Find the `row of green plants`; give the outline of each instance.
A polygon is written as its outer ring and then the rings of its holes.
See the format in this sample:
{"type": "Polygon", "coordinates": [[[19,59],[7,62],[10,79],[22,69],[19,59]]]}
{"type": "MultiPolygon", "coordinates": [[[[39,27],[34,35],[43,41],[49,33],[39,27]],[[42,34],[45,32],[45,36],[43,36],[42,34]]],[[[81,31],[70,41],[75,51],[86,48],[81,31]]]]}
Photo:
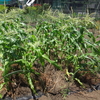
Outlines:
{"type": "Polygon", "coordinates": [[[59,19],[53,20],[52,17],[50,22],[46,21],[44,21],[36,26],[37,36],[42,42],[43,44],[42,48],[49,57],[49,58],[54,60],[58,63],[56,64],[60,64],[61,67],[65,67],[68,71],[67,75],[70,74],[71,74],[74,79],[82,84],[77,78],[76,75],[79,71],[87,71],[91,72],[95,74],[100,71],[99,68],[100,64],[99,60],[100,56],[99,43],[100,41],[96,41],[97,36],[96,38],[94,35],[94,33],[90,32],[88,29],[92,27],[93,28],[95,28],[95,24],[90,20],[88,18],[88,22],[87,19],[86,21],[87,15],[86,18],[82,19],[67,17],[59,19]],[[94,67],[97,66],[99,67],[94,67]]]}
{"type": "MultiPolygon", "coordinates": [[[[99,65],[100,67],[99,55],[100,57],[100,49],[99,45],[100,41],[96,41],[96,37],[94,37],[94,34],[87,29],[92,28],[96,28],[95,24],[93,23],[93,19],[89,17],[89,15],[81,19],[79,18],[74,18],[69,15],[64,14],[58,11],[55,11],[55,12],[51,10],[43,11],[43,13],[36,15],[38,16],[36,22],[34,26],[31,26],[31,24],[34,24],[34,21],[29,21],[29,23],[24,14],[25,14],[26,9],[20,10],[16,9],[2,15],[2,13],[0,16],[5,16],[1,19],[3,19],[0,24],[0,43],[1,59],[2,67],[0,68],[3,72],[4,83],[8,90],[10,90],[10,84],[13,83],[12,75],[15,74],[20,75],[20,73],[24,75],[29,85],[33,92],[34,93],[36,93],[34,84],[35,78],[34,80],[31,76],[31,72],[35,75],[39,75],[41,74],[34,69],[34,65],[36,62],[39,63],[42,69],[43,73],[45,69],[45,63],[48,62],[53,65],[59,70],[63,70],[64,69],[68,70],[67,75],[72,73],[73,79],[74,79],[79,82],[80,82],[75,75],[76,75],[78,71],[91,71],[92,73],[96,73],[100,72],[99,65]],[[16,65],[17,63],[17,67],[15,66],[11,66],[15,64],[16,65]],[[27,24],[25,21],[25,18],[27,20],[27,24]]],[[[31,13],[30,17],[32,18],[34,14],[32,15],[31,13]]]]}
{"type": "Polygon", "coordinates": [[[13,82],[11,78],[12,75],[15,74],[21,73],[25,75],[26,79],[28,82],[30,86],[30,87],[35,94],[34,84],[31,82],[35,80],[31,78],[31,73],[39,75],[39,73],[34,70],[33,67],[34,63],[39,60],[42,63],[40,64],[45,63],[45,60],[54,65],[59,69],[61,69],[53,60],[49,59],[49,58],[44,52],[41,48],[42,44],[42,43],[33,33],[35,32],[28,32],[28,28],[23,22],[22,24],[20,19],[16,19],[11,22],[5,21],[1,23],[0,36],[0,44],[2,56],[1,55],[2,65],[3,65],[1,69],[3,70],[3,75],[4,81],[6,85],[8,90],[10,89],[9,86],[10,88],[9,84],[13,82]],[[16,66],[12,66],[12,65],[17,64],[17,69],[16,66]]]}

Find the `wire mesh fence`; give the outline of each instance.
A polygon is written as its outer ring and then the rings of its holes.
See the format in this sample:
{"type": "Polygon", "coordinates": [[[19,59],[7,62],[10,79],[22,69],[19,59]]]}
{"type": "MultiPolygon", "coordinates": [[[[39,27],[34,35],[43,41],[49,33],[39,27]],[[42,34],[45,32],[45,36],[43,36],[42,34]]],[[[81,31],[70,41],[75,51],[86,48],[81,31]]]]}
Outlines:
{"type": "Polygon", "coordinates": [[[73,12],[79,14],[86,14],[87,12],[96,16],[100,16],[100,0],[53,0],[52,4],[52,8],[54,9],[58,9],[61,10],[66,13],[72,13],[73,12]]]}

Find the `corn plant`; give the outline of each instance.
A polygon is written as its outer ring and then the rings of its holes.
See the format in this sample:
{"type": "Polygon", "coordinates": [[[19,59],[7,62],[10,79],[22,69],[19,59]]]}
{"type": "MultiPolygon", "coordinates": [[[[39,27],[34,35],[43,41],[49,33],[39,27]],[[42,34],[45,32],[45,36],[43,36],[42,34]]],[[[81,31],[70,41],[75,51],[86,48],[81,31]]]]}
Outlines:
{"type": "MultiPolygon", "coordinates": [[[[3,59],[2,57],[3,61],[4,73],[3,72],[4,81],[8,84],[9,84],[11,77],[10,79],[10,75],[14,74],[15,73],[24,72],[24,74],[26,73],[27,78],[28,76],[28,80],[31,79],[28,72],[29,72],[31,71],[26,72],[27,68],[22,69],[24,68],[22,66],[24,66],[22,62],[21,61],[19,62],[16,61],[23,58],[23,53],[27,51],[26,50],[24,47],[24,44],[22,44],[27,42],[25,38],[26,38],[27,34],[24,32],[25,31],[20,29],[20,24],[18,27],[18,24],[6,22],[3,22],[1,26],[2,26],[1,31],[1,43],[0,43],[2,47],[3,59]],[[16,71],[16,68],[14,72],[14,68],[10,67],[15,63],[21,66],[21,67],[20,70],[16,71]]],[[[28,83],[31,84],[31,81],[28,83]]],[[[28,67],[30,67],[29,65],[28,67]]],[[[33,87],[32,85],[31,87],[33,87]]]]}
{"type": "MultiPolygon", "coordinates": [[[[36,26],[36,30],[35,34],[42,43],[43,46],[41,47],[44,52],[48,55],[50,59],[54,60],[58,63],[63,67],[64,66],[68,67],[69,70],[72,69],[72,72],[76,73],[77,72],[80,70],[92,70],[90,71],[95,72],[94,70],[94,66],[99,66],[100,64],[99,59],[99,55],[100,53],[98,45],[99,41],[97,43],[96,41],[96,37],[94,37],[94,33],[88,31],[90,30],[87,29],[92,28],[96,28],[96,26],[93,21],[94,21],[94,18],[91,18],[88,14],[85,16],[81,18],[74,18],[68,15],[62,13],[58,11],[53,11],[49,9],[41,15],[39,15],[38,25],[36,26]],[[68,65],[69,66],[71,67],[69,69],[68,65]],[[75,67],[72,67],[73,66],[75,67]]],[[[99,70],[99,67],[98,68],[99,70]]]]}
{"type": "Polygon", "coordinates": [[[15,74],[17,75],[21,73],[25,76],[29,84],[31,89],[32,89],[33,93],[36,93],[35,88],[33,84],[35,80],[31,78],[31,73],[39,75],[39,73],[34,70],[33,66],[35,62],[40,61],[41,64],[45,63],[45,61],[47,61],[52,64],[59,69],[61,69],[61,67],[54,61],[49,59],[48,55],[46,55],[44,51],[41,49],[42,43],[42,42],[38,40],[38,39],[34,34],[35,31],[30,31],[27,26],[18,19],[16,19],[10,22],[8,20],[1,23],[0,34],[0,45],[2,53],[2,62],[4,70],[3,75],[4,80],[6,85],[7,85],[8,90],[10,89],[10,85],[11,85],[13,78],[12,80],[12,75],[15,74]],[[15,67],[14,65],[15,63],[15,67]]]}
{"type": "Polygon", "coordinates": [[[93,67],[95,66],[99,66],[100,64],[98,57],[99,57],[100,52],[98,47],[93,33],[88,31],[86,26],[82,24],[81,25],[79,20],[79,22],[74,20],[74,21],[69,18],[70,19],[64,19],[66,20],[61,19],[57,21],[53,22],[48,22],[46,21],[42,23],[37,26],[37,35],[40,40],[41,38],[42,43],[44,44],[43,48],[45,52],[47,52],[49,56],[50,57],[54,60],[58,62],[58,63],[61,62],[60,64],[65,66],[68,67],[69,65],[73,65],[75,67],[69,66],[72,67],[67,69],[71,70],[70,69],[74,70],[71,72],[75,73],[79,71],[80,70],[92,70],[93,72],[93,67]]]}
{"type": "MultiPolygon", "coordinates": [[[[88,31],[88,25],[93,25],[95,28],[94,24],[89,21],[89,24],[87,20],[88,19],[81,19],[83,20],[76,18],[69,17],[71,16],[66,17],[66,15],[62,13],[56,12],[54,13],[50,11],[48,11],[48,12],[50,16],[49,16],[44,12],[43,16],[39,14],[40,18],[41,19],[37,19],[38,23],[34,28],[25,24],[21,18],[17,16],[15,19],[13,17],[8,16],[4,18],[4,21],[1,21],[0,26],[0,50],[2,55],[1,58],[3,66],[2,70],[4,71],[3,74],[4,79],[5,83],[9,89],[12,82],[13,74],[17,75],[22,74],[23,74],[28,82],[28,84],[34,93],[36,93],[34,83],[35,79],[32,79],[31,74],[35,75],[39,75],[40,73],[35,70],[34,65],[37,61],[43,69],[44,72],[45,68],[45,63],[48,62],[53,65],[58,69],[63,70],[61,69],[66,68],[70,74],[72,73],[74,79],[79,82],[82,83],[74,76],[76,75],[78,71],[87,70],[88,70],[94,73],[98,71],[100,64],[99,58],[100,54],[100,50],[99,45],[100,41],[96,41],[96,38],[93,33],[88,31]],[[98,66],[99,67],[94,67],[94,66],[98,66]],[[13,65],[15,64],[16,66],[13,65]]],[[[16,11],[15,14],[16,16],[16,11]]]]}

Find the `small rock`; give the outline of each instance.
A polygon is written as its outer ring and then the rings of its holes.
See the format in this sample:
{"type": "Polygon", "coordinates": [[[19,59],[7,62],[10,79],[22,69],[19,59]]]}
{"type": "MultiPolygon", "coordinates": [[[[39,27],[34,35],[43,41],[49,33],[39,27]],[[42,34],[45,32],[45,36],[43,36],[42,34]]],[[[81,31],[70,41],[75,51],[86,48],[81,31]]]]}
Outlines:
{"type": "Polygon", "coordinates": [[[97,84],[95,87],[96,90],[100,90],[100,84],[97,84]]]}
{"type": "Polygon", "coordinates": [[[92,92],[94,90],[92,89],[88,89],[87,92],[92,92]]]}

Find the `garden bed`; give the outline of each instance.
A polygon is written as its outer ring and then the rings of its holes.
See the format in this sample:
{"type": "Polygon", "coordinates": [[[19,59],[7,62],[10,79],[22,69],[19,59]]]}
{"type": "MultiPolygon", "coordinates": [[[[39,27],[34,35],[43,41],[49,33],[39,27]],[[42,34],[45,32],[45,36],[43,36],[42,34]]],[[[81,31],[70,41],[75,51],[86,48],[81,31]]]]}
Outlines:
{"type": "MultiPolygon", "coordinates": [[[[98,95],[99,96],[99,91],[97,90],[100,90],[100,77],[99,78],[95,80],[94,78],[94,81],[92,76],[90,81],[90,76],[89,79],[86,75],[87,79],[88,80],[84,81],[84,88],[82,87],[78,84],[77,84],[73,81],[68,82],[68,81],[65,80],[65,73],[62,71],[57,71],[53,66],[49,65],[48,64],[47,70],[46,68],[45,73],[41,73],[41,77],[37,78],[37,81],[35,85],[37,93],[33,95],[31,90],[24,80],[23,77],[19,79],[16,78],[15,80],[20,81],[19,84],[14,84],[10,86],[14,86],[9,88],[13,88],[8,92],[5,87],[3,88],[2,89],[0,93],[1,94],[3,95],[4,100],[30,100],[34,100],[34,98],[38,99],[39,100],[63,100],[65,98],[66,98],[65,100],[72,100],[73,98],[77,98],[74,100],[78,100],[76,99],[79,98],[79,100],[84,100],[82,99],[86,100],[89,99],[89,100],[93,99],[94,100],[96,98],[98,100],[99,100],[99,97],[96,97],[95,95],[98,95]],[[92,94],[94,95],[95,96],[92,96],[92,94]],[[44,84],[45,82],[45,86],[44,84]],[[97,80],[99,81],[96,81],[97,80]]],[[[0,99],[1,100],[3,100],[3,99],[0,99]]]]}
{"type": "Polygon", "coordinates": [[[75,18],[71,17],[59,12],[52,12],[52,10],[38,14],[37,13],[36,9],[33,9],[29,8],[27,10],[31,9],[31,14],[30,11],[26,12],[22,10],[13,12],[13,11],[7,13],[7,16],[1,14],[0,16],[4,16],[4,21],[1,21],[0,26],[0,48],[1,52],[0,57],[2,64],[0,68],[0,89],[1,87],[0,94],[1,100],[28,100],[32,99],[37,100],[35,99],[44,100],[63,100],[64,97],[69,100],[73,100],[73,97],[78,98],[80,100],[85,99],[77,95],[83,96],[89,99],[93,97],[90,94],[99,92],[100,88],[100,59],[99,61],[100,55],[100,39],[99,24],[94,23],[94,19],[88,16],[88,15],[84,18],[75,18]],[[14,17],[10,15],[14,13],[14,17]],[[34,10],[36,12],[32,13],[34,10]],[[30,19],[31,21],[27,20],[30,19]]]}

